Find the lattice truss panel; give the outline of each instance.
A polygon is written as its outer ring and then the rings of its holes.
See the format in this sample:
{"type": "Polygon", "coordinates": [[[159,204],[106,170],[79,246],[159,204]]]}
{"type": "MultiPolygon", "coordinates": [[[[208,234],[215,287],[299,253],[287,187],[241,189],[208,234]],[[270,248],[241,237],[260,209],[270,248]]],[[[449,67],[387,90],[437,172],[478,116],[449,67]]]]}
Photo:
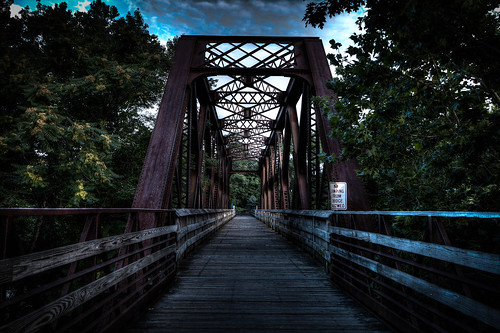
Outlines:
{"type": "Polygon", "coordinates": [[[311,111],[310,118],[310,124],[307,125],[311,128],[310,136],[307,147],[308,172],[309,172],[308,176],[311,193],[311,207],[318,209],[329,209],[328,204],[328,181],[326,177],[326,172],[324,172],[324,163],[319,157],[324,153],[321,146],[319,134],[317,130],[316,113],[311,111]]]}
{"type": "Polygon", "coordinates": [[[224,68],[260,68],[273,69],[293,68],[295,65],[295,54],[293,44],[281,43],[209,43],[206,48],[205,57],[205,66],[209,67],[224,68]]]}
{"type": "MultiPolygon", "coordinates": [[[[224,135],[227,139],[227,146],[235,168],[246,165],[256,166],[249,169],[256,171],[257,163],[234,163],[239,160],[253,160],[257,161],[266,143],[266,139],[269,135],[272,123],[275,119],[282,101],[283,91],[270,82],[271,78],[264,76],[247,77],[243,76],[228,76],[228,81],[215,89],[214,94],[219,123],[224,135]]],[[[281,84],[286,86],[288,78],[281,78],[281,84]]]]}
{"type": "MultiPolygon", "coordinates": [[[[235,170],[257,170],[257,161],[269,135],[272,122],[276,117],[279,109],[282,96],[289,79],[285,78],[281,79],[283,87],[277,87],[270,76],[228,76],[223,84],[217,87],[214,92],[217,113],[223,133],[227,140],[227,146],[235,170]]],[[[285,69],[295,67],[296,63],[294,45],[287,43],[207,43],[205,51],[205,67],[212,68],[267,69],[285,69]]]]}
{"type": "Polygon", "coordinates": [[[189,179],[189,161],[191,157],[189,151],[189,143],[187,138],[189,134],[189,130],[190,122],[189,117],[185,117],[183,122],[182,137],[181,144],[179,148],[179,156],[175,168],[172,196],[171,199],[172,200],[171,207],[176,208],[184,207],[187,202],[187,190],[186,192],[188,177],[189,179]]]}

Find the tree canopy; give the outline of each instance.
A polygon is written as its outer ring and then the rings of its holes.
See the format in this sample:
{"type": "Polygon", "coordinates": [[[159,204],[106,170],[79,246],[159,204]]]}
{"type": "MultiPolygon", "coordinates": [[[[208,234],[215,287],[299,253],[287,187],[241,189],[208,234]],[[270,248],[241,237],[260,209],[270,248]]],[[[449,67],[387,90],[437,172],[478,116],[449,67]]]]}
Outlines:
{"type": "Polygon", "coordinates": [[[31,207],[125,206],[130,205],[141,169],[151,130],[151,119],[141,111],[151,107],[157,102],[164,87],[176,40],[163,46],[156,36],[150,34],[139,10],[121,17],[116,8],[98,0],[92,3],[88,12],[71,12],[65,2],[49,7],[38,3],[36,9],[23,9],[18,16],[12,16],[10,10],[13,0],[0,0],[0,122],[0,207],[31,207]]]}
{"type": "Polygon", "coordinates": [[[250,211],[255,209],[255,207],[259,205],[260,197],[260,189],[261,185],[259,176],[256,174],[233,174],[230,179],[230,200],[233,205],[239,210],[243,210],[250,211]]]}
{"type": "Polygon", "coordinates": [[[357,23],[362,32],[351,36],[354,45],[348,47],[345,55],[339,51],[341,45],[335,39],[330,42],[336,53],[328,56],[338,75],[328,85],[337,95],[322,101],[331,122],[333,136],[341,139],[344,147],[342,154],[331,159],[357,158],[360,166],[358,173],[365,183],[375,209],[415,210],[465,210],[500,211],[500,181],[500,24],[499,1],[429,1],[382,1],[378,0],[358,1],[331,1],[309,2],[304,18],[306,24],[322,28],[327,19],[343,12],[356,12],[362,5],[366,13],[358,19],[357,23]],[[333,102],[335,111],[325,107],[333,102]]]}

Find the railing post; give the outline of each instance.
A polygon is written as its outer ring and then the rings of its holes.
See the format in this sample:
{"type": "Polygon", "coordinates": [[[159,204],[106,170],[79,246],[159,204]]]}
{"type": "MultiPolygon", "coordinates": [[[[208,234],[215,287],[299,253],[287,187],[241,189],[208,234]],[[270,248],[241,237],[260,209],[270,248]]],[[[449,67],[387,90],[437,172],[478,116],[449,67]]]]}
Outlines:
{"type": "Polygon", "coordinates": [[[12,216],[10,215],[8,216],[1,216],[0,219],[0,251],[1,251],[0,255],[0,259],[5,259],[9,257],[9,242],[12,242],[12,237],[10,236],[12,225],[12,216]]]}
{"type": "MultiPolygon", "coordinates": [[[[87,216],[79,241],[79,243],[100,238],[103,235],[101,235],[99,222],[100,218],[100,214],[95,214],[87,216]]],[[[71,264],[67,274],[68,277],[72,276],[76,271],[78,264],[77,260],[71,264]]],[[[71,282],[67,282],[62,288],[61,293],[61,297],[69,293],[71,286],[71,282]]],[[[92,266],[96,264],[96,256],[85,260],[88,264],[87,266],[92,266]]],[[[88,275],[86,283],[87,283],[95,279],[95,277],[91,279],[88,275]]]]}

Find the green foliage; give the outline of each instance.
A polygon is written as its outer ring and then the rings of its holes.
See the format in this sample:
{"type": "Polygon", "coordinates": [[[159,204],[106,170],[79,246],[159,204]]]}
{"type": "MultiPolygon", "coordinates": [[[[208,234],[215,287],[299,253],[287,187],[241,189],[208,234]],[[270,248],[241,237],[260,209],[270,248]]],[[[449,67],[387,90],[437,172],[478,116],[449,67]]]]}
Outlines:
{"type": "Polygon", "coordinates": [[[116,8],[99,0],[92,3],[88,12],[71,12],[64,2],[50,7],[39,4],[34,11],[23,9],[18,17],[10,17],[11,0],[0,0],[0,121],[0,189],[3,194],[0,198],[0,206],[66,207],[93,206],[130,206],[151,133],[151,119],[140,111],[152,107],[160,99],[176,40],[163,47],[155,35],[150,35],[139,11],[120,17],[116,8]]]}
{"type": "Polygon", "coordinates": [[[255,209],[255,206],[258,205],[258,198],[260,198],[260,179],[258,175],[249,173],[247,174],[233,174],[230,179],[230,199],[231,203],[235,205],[238,210],[250,210],[255,209]]]}
{"type": "MultiPolygon", "coordinates": [[[[330,157],[335,161],[347,158],[357,158],[360,166],[359,176],[365,181],[374,209],[414,210],[459,210],[500,211],[500,181],[500,112],[500,64],[498,58],[500,47],[500,18],[497,10],[500,1],[365,1],[323,1],[309,4],[304,21],[310,25],[322,27],[327,17],[346,11],[355,11],[363,2],[367,13],[357,21],[364,33],[352,35],[354,46],[349,47],[346,54],[337,53],[328,56],[339,75],[327,84],[339,96],[322,102],[330,120],[334,137],[341,138],[344,148],[342,155],[330,157]],[[336,112],[332,112],[326,105],[334,102],[336,112]]],[[[332,40],[332,47],[339,49],[340,44],[332,40]]]]}
{"type": "Polygon", "coordinates": [[[15,133],[5,139],[5,144],[27,163],[13,163],[12,167],[15,183],[10,192],[14,189],[15,196],[7,196],[6,205],[15,205],[15,199],[30,202],[31,198],[43,198],[44,203],[48,202],[65,203],[71,206],[79,206],[81,202],[93,203],[98,200],[93,191],[96,184],[108,184],[117,176],[108,168],[112,150],[118,148],[115,144],[116,140],[101,129],[94,127],[90,124],[71,121],[68,117],[57,115],[52,108],[40,109],[31,106],[20,116],[15,133]]]}

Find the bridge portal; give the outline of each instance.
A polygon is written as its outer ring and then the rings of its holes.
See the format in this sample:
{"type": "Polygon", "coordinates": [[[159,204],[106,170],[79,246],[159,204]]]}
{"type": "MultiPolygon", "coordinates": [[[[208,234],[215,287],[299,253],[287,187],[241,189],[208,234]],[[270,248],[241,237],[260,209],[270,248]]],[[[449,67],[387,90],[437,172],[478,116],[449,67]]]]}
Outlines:
{"type": "MultiPolygon", "coordinates": [[[[261,180],[260,207],[264,209],[328,209],[328,182],[333,181],[349,182],[348,207],[353,210],[364,210],[368,209],[362,184],[355,174],[356,161],[349,161],[333,166],[319,159],[320,154],[340,154],[340,140],[328,136],[330,129],[326,117],[311,102],[311,97],[333,95],[326,87],[326,82],[332,78],[322,43],[319,38],[303,37],[250,37],[180,36],[173,65],[170,72],[136,193],[133,207],[148,208],[229,208],[229,176],[235,173],[257,173],[261,180]]],[[[144,221],[146,227],[150,222],[144,221]]]]}

